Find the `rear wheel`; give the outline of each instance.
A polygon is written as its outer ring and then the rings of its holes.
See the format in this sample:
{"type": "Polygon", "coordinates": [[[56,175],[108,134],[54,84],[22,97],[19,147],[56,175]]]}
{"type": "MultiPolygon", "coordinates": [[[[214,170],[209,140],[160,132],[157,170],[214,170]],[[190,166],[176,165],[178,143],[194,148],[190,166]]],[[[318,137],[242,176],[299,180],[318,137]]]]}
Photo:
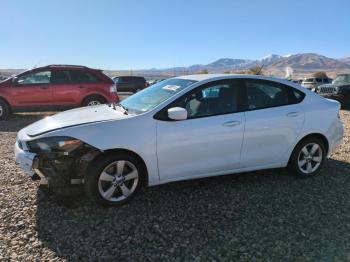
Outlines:
{"type": "Polygon", "coordinates": [[[10,113],[10,109],[8,105],[4,100],[0,99],[0,120],[5,120],[9,117],[10,113]]]}
{"type": "Polygon", "coordinates": [[[91,199],[98,204],[105,206],[119,206],[124,204],[131,200],[141,189],[143,179],[143,172],[141,164],[133,157],[127,154],[118,154],[116,155],[107,155],[96,160],[94,162],[85,179],[85,188],[86,192],[91,199]]]}
{"type": "Polygon", "coordinates": [[[310,177],[318,174],[323,166],[326,156],[326,152],[324,144],[322,141],[316,138],[307,138],[299,143],[294,150],[291,158],[289,166],[293,173],[301,177],[310,177]]]}
{"type": "Polygon", "coordinates": [[[84,100],[82,104],[84,106],[91,106],[98,105],[106,103],[106,101],[103,97],[97,96],[90,96],[85,99],[84,100]]]}

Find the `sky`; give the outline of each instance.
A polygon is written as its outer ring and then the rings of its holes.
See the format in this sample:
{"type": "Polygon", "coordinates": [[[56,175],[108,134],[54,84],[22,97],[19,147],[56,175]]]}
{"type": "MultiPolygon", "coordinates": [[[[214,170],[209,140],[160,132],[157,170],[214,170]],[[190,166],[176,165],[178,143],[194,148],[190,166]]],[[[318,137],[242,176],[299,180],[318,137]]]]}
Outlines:
{"type": "Polygon", "coordinates": [[[350,0],[260,0],[173,0],[169,1],[163,0],[50,0],[0,0],[0,68],[28,68],[50,64],[78,64],[105,69],[122,69],[129,70],[206,64],[221,58],[233,58],[256,59],[272,53],[284,55],[288,54],[312,52],[334,58],[338,58],[350,55],[350,0]]]}

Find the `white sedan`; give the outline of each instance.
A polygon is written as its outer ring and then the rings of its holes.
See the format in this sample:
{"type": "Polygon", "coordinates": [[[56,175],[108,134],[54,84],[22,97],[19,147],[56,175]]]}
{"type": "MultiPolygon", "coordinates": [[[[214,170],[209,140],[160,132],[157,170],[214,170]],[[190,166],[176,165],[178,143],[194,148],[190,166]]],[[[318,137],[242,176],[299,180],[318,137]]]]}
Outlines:
{"type": "Polygon", "coordinates": [[[110,206],[117,206],[125,203],[137,194],[142,187],[183,180],[257,170],[274,168],[289,167],[293,173],[301,177],[308,177],[318,174],[326,158],[343,140],[343,126],[339,116],[340,103],[326,99],[291,82],[269,77],[244,75],[213,75],[207,74],[178,77],[165,80],[129,97],[118,104],[93,106],[63,112],[34,123],[19,132],[15,147],[16,161],[31,177],[41,177],[41,184],[48,184],[56,194],[71,194],[76,188],[76,184],[84,184],[87,195],[100,204],[110,206]]]}

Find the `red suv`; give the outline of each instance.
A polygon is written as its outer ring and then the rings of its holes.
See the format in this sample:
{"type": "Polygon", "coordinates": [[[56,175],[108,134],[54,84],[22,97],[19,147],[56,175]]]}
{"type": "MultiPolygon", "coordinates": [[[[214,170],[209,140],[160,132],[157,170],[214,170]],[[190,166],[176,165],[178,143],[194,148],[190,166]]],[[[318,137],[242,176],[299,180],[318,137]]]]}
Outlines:
{"type": "Polygon", "coordinates": [[[30,70],[8,79],[0,83],[0,120],[6,119],[12,112],[45,111],[54,111],[68,109],[76,107],[95,105],[105,103],[116,102],[119,100],[114,81],[98,70],[82,66],[64,65],[51,65],[43,67],[37,68],[30,70]]]}

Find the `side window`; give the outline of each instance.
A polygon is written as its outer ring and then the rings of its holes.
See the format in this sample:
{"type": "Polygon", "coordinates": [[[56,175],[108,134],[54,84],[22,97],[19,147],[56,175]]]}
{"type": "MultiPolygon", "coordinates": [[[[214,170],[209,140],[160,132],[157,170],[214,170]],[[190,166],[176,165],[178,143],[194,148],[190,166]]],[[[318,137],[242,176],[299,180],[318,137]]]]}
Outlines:
{"type": "Polygon", "coordinates": [[[320,78],[316,78],[316,82],[318,83],[322,83],[322,79],[320,78]]]}
{"type": "Polygon", "coordinates": [[[82,71],[80,70],[70,70],[70,74],[71,80],[73,83],[95,83],[99,82],[99,79],[94,75],[89,72],[82,71]]]}
{"type": "Polygon", "coordinates": [[[121,83],[119,84],[124,83],[126,82],[126,77],[117,77],[116,79],[116,83],[121,83]]]}
{"type": "Polygon", "coordinates": [[[97,83],[102,81],[97,77],[97,76],[92,73],[88,72],[84,72],[88,75],[89,79],[89,82],[93,83],[97,83]]]}
{"type": "Polygon", "coordinates": [[[136,82],[137,81],[135,78],[135,81],[133,77],[124,77],[124,82],[127,83],[136,82]]]}
{"type": "Polygon", "coordinates": [[[146,82],[144,78],[140,77],[138,79],[137,77],[137,82],[140,84],[144,84],[146,82]]]}
{"type": "Polygon", "coordinates": [[[246,80],[247,100],[249,110],[260,109],[279,106],[286,105],[288,104],[288,91],[286,86],[275,83],[269,81],[259,80],[246,80]]]}
{"type": "Polygon", "coordinates": [[[304,99],[305,95],[304,93],[296,89],[292,88],[292,97],[293,103],[299,103],[304,99]]]}
{"type": "Polygon", "coordinates": [[[70,82],[69,75],[68,76],[68,71],[64,70],[53,70],[52,72],[51,79],[51,83],[58,84],[65,84],[70,82]]]}
{"type": "Polygon", "coordinates": [[[51,71],[40,71],[42,72],[29,73],[18,77],[17,83],[20,84],[45,84],[50,83],[51,73],[51,71]]]}
{"type": "Polygon", "coordinates": [[[174,106],[182,107],[186,109],[188,113],[188,119],[201,117],[218,115],[237,112],[238,108],[237,100],[238,94],[238,89],[237,85],[233,84],[235,82],[222,81],[208,84],[201,88],[198,88],[194,91],[175,102],[174,106]]]}

